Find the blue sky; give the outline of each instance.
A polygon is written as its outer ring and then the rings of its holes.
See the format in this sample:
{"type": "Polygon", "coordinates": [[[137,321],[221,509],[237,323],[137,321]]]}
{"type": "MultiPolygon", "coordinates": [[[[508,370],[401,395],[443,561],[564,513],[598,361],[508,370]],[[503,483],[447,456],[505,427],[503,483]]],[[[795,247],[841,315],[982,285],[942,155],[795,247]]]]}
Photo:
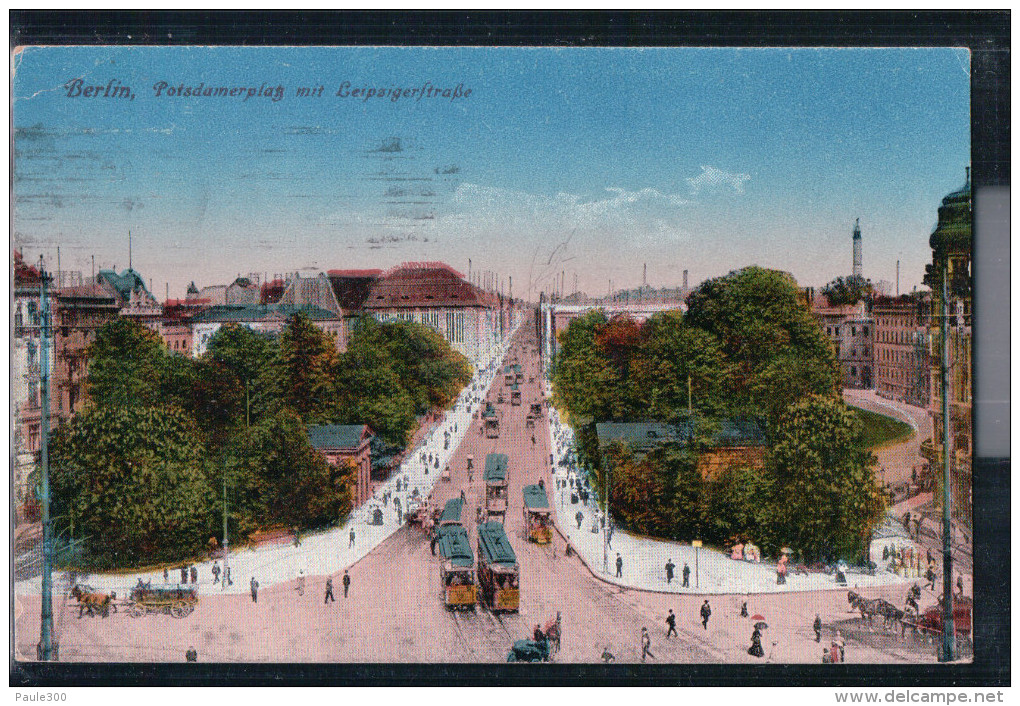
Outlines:
{"type": "Polygon", "coordinates": [[[850,270],[852,221],[862,219],[865,276],[894,282],[896,259],[901,260],[901,291],[920,284],[940,198],[961,185],[969,158],[969,57],[964,49],[751,50],[729,49],[128,48],[31,48],[16,56],[13,86],[15,135],[14,240],[29,259],[61,251],[62,267],[89,273],[92,254],[98,267],[127,266],[127,231],[134,235],[134,267],[152,282],[155,295],[182,296],[187,283],[223,284],[239,274],[288,272],[306,268],[386,267],[407,260],[443,260],[466,272],[468,263],[514,277],[514,294],[539,293],[560,270],[591,294],[638,284],[646,261],[650,285],[675,285],[687,268],[693,283],[752,263],[790,271],[804,285],[820,285],[850,270]],[[457,87],[472,90],[461,99],[336,97],[345,80],[354,88],[457,87]],[[284,98],[155,96],[154,86],[162,80],[172,87],[284,87],[284,98]],[[69,97],[64,85],[77,77],[87,85],[129,85],[134,99],[69,97]],[[297,97],[296,88],[322,85],[322,97],[297,97]]]}

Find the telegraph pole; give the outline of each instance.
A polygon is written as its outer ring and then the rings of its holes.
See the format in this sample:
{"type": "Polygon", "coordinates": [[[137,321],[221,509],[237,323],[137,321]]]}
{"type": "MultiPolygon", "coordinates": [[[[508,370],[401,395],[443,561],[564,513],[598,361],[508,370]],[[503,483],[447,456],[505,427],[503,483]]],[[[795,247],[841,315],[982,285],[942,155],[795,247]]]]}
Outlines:
{"type": "Polygon", "coordinates": [[[227,491],[226,467],[225,469],[223,483],[223,548],[224,570],[224,576],[221,585],[221,590],[225,590],[229,577],[229,552],[228,529],[227,491]]]}
{"type": "Polygon", "coordinates": [[[50,421],[49,358],[49,323],[50,311],[47,290],[48,277],[40,262],[40,461],[39,465],[43,564],[41,580],[41,620],[40,641],[37,647],[38,658],[42,661],[50,661],[56,659],[56,651],[53,644],[52,579],[51,573],[52,567],[53,533],[50,515],[50,499],[48,453],[48,441],[50,421]]]}
{"type": "Polygon", "coordinates": [[[604,465],[604,508],[605,524],[603,528],[604,547],[603,568],[604,573],[608,573],[608,543],[609,521],[609,494],[610,472],[610,461],[606,457],[604,465]]]}
{"type": "Polygon", "coordinates": [[[951,392],[949,386],[949,341],[948,258],[943,266],[941,323],[942,347],[940,359],[940,372],[942,392],[943,442],[943,517],[942,521],[943,557],[943,595],[944,623],[942,651],[940,655],[941,661],[949,662],[955,660],[955,632],[953,604],[951,505],[950,416],[949,396],[951,392]]]}

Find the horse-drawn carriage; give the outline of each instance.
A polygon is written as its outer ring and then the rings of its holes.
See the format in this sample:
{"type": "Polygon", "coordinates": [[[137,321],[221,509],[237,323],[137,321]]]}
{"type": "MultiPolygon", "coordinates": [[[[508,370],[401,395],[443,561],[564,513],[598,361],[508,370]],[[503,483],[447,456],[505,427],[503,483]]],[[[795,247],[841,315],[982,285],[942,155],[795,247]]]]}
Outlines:
{"type": "Polygon", "coordinates": [[[115,614],[117,610],[116,593],[112,592],[108,594],[99,592],[90,586],[75,583],[69,594],[76,599],[79,610],[79,618],[83,617],[86,611],[91,618],[97,614],[104,618],[108,617],[111,607],[115,614]]]}
{"type": "Polygon", "coordinates": [[[174,585],[163,585],[153,586],[139,582],[132,590],[130,595],[128,613],[132,617],[140,617],[152,613],[166,613],[177,619],[185,618],[193,612],[198,600],[198,591],[196,586],[174,585]]]}
{"type": "Polygon", "coordinates": [[[540,628],[537,624],[533,639],[518,640],[513,643],[507,657],[507,662],[538,662],[549,661],[551,653],[559,651],[561,642],[561,626],[559,612],[555,618],[550,619],[540,628]]]}
{"type": "MultiPolygon", "coordinates": [[[[916,614],[908,613],[903,619],[904,630],[911,627],[920,635],[928,637],[941,635],[944,630],[944,611],[941,603],[916,614]]],[[[972,630],[972,621],[973,605],[971,599],[958,596],[953,599],[953,621],[955,633],[959,636],[969,637],[972,630]]]]}
{"type": "Polygon", "coordinates": [[[425,532],[430,532],[433,525],[432,521],[431,510],[427,501],[419,496],[411,496],[407,502],[406,516],[408,523],[425,532]]]}

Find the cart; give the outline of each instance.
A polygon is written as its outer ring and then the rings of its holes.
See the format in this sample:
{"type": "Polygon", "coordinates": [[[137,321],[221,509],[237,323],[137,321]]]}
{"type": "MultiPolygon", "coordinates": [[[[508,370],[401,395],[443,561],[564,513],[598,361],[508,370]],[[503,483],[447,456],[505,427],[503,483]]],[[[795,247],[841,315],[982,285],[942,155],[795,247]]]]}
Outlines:
{"type": "Polygon", "coordinates": [[[177,619],[185,618],[193,612],[198,600],[197,586],[180,586],[166,585],[153,587],[147,586],[137,586],[131,591],[128,612],[131,617],[137,618],[152,613],[168,614],[177,619]]]}

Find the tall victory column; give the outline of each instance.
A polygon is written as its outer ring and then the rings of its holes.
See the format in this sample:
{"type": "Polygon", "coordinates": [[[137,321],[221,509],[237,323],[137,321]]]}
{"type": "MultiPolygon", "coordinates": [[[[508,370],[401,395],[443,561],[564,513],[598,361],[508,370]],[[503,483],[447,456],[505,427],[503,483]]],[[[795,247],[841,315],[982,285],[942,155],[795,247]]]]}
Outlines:
{"type": "Polygon", "coordinates": [[[859,218],[857,218],[855,224],[853,232],[853,277],[862,277],[862,250],[861,233],[859,225],[859,218]]]}

